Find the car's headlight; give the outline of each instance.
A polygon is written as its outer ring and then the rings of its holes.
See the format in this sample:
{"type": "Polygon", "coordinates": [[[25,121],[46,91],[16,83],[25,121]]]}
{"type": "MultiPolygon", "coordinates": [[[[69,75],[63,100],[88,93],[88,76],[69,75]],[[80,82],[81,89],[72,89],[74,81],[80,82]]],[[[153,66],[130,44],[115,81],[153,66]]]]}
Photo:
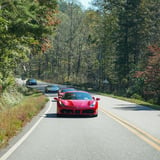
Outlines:
{"type": "Polygon", "coordinates": [[[64,105],[61,101],[59,102],[62,107],[66,107],[66,105],[64,105]]]}
{"type": "Polygon", "coordinates": [[[94,101],[90,106],[90,107],[94,107],[96,105],[96,101],[94,101]]]}

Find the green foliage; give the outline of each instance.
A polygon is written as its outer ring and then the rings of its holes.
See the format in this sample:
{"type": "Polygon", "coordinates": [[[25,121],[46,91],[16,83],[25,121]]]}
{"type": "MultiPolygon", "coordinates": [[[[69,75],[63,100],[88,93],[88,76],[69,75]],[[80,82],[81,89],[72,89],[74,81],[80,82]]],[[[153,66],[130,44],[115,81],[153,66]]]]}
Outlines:
{"type": "MultiPolygon", "coordinates": [[[[34,58],[32,62],[37,66],[37,72],[39,78],[47,79],[51,79],[55,82],[65,82],[63,81],[77,82],[77,83],[86,81],[91,76],[90,72],[97,66],[93,65],[96,60],[96,54],[92,54],[92,52],[88,44],[92,44],[88,40],[89,34],[92,33],[88,30],[91,29],[90,24],[86,22],[87,17],[79,6],[75,3],[68,3],[64,1],[61,1],[60,8],[63,8],[61,12],[57,15],[58,19],[61,19],[61,23],[57,27],[57,32],[55,36],[50,38],[50,40],[55,48],[51,48],[42,55],[34,58]],[[86,74],[88,76],[85,78],[86,74]],[[88,60],[89,57],[89,62],[88,60]]],[[[93,76],[95,77],[96,72],[93,76]]]]}
{"type": "Polygon", "coordinates": [[[106,0],[93,0],[95,9],[83,10],[77,2],[61,0],[59,2],[59,14],[56,10],[57,4],[55,0],[49,1],[40,0],[34,1],[16,0],[18,1],[10,1],[1,3],[2,7],[0,11],[0,25],[1,35],[0,45],[2,46],[0,50],[0,77],[1,79],[0,84],[1,88],[5,88],[9,82],[13,82],[7,78],[12,76],[14,71],[29,77],[37,77],[40,79],[45,79],[59,83],[68,82],[76,84],[92,84],[97,89],[116,93],[120,95],[124,95],[129,97],[137,94],[147,99],[151,98],[146,96],[144,90],[148,89],[149,91],[156,92],[155,101],[159,102],[158,98],[159,92],[154,88],[159,88],[158,78],[148,82],[144,79],[150,79],[154,75],[158,75],[154,69],[157,63],[153,65],[154,57],[151,58],[150,53],[147,48],[156,44],[159,46],[160,28],[159,20],[160,12],[160,5],[158,0],[106,0]],[[135,71],[145,71],[147,77],[135,78],[135,71]],[[152,65],[152,70],[146,69],[149,63],[152,65]],[[110,83],[104,84],[105,79],[110,83]]]}
{"type": "Polygon", "coordinates": [[[14,77],[14,72],[18,70],[17,68],[23,68],[25,63],[29,60],[29,57],[31,53],[37,54],[40,50],[41,52],[42,39],[53,33],[58,22],[54,19],[56,12],[55,12],[57,5],[56,0],[42,2],[41,0],[34,1],[30,0],[18,0],[14,1],[0,1],[0,44],[1,48],[0,49],[0,85],[4,91],[12,82],[11,78],[14,77]]]}
{"type": "Polygon", "coordinates": [[[143,98],[139,95],[135,93],[135,94],[132,95],[131,98],[141,100],[143,100],[143,98]]]}
{"type": "MultiPolygon", "coordinates": [[[[10,107],[8,108],[15,106],[17,104],[19,104],[24,97],[24,94],[21,92],[20,92],[22,89],[19,88],[22,88],[22,87],[19,87],[17,89],[17,86],[9,85],[8,83],[9,87],[0,95],[0,110],[5,110],[3,109],[10,107]]],[[[25,87],[23,87],[24,88],[23,89],[24,91],[25,87]]]]}
{"type": "MultiPolygon", "coordinates": [[[[98,48],[102,48],[102,52],[99,56],[104,58],[99,65],[101,72],[100,78],[103,79],[103,77],[107,75],[110,83],[110,88],[114,90],[118,94],[129,96],[137,94],[143,97],[145,96],[144,90],[155,90],[155,88],[159,88],[159,82],[155,83],[153,79],[146,85],[147,82],[142,77],[137,80],[134,76],[134,72],[137,70],[144,70],[148,71],[148,78],[151,79],[151,77],[160,77],[156,75],[159,71],[145,69],[148,64],[148,60],[153,62],[154,57],[150,57],[147,49],[150,44],[159,44],[160,23],[159,19],[160,13],[159,9],[160,5],[157,0],[135,0],[137,1],[129,0],[124,1],[122,0],[116,0],[118,1],[111,0],[103,1],[93,0],[94,5],[97,7],[101,15],[101,19],[103,23],[98,23],[99,29],[98,31],[101,44],[98,48]],[[115,58],[109,59],[111,55],[115,58]],[[101,30],[104,36],[105,37],[101,36],[101,30]],[[113,48],[109,52],[108,48],[113,48]],[[110,65],[106,65],[106,63],[110,65]]],[[[159,94],[159,91],[156,97],[155,95],[155,102],[156,100],[159,94]]],[[[159,66],[156,62],[155,66],[159,66]]]]}

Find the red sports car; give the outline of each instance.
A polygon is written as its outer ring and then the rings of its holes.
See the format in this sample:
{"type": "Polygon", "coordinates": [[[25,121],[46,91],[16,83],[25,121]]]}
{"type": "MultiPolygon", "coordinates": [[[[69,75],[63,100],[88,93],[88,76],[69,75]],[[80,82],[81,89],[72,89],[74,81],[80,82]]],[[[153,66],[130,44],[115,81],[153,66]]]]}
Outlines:
{"type": "Polygon", "coordinates": [[[98,114],[98,101],[101,99],[99,98],[92,97],[90,93],[83,91],[67,91],[69,92],[65,92],[63,96],[60,98],[54,98],[57,102],[57,114],[58,116],[65,115],[76,115],[93,116],[97,116],[98,114]]]}
{"type": "Polygon", "coordinates": [[[58,93],[58,97],[61,98],[64,94],[66,92],[71,91],[75,91],[77,89],[73,88],[63,88],[59,90],[58,93]]]}

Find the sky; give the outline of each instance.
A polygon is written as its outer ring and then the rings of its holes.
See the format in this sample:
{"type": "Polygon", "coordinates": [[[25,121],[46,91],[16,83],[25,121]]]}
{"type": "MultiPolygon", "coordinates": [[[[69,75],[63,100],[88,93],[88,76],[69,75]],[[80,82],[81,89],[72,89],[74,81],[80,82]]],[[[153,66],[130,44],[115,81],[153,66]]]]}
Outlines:
{"type": "Polygon", "coordinates": [[[91,5],[88,4],[92,1],[90,0],[77,0],[86,8],[87,8],[91,5]]]}

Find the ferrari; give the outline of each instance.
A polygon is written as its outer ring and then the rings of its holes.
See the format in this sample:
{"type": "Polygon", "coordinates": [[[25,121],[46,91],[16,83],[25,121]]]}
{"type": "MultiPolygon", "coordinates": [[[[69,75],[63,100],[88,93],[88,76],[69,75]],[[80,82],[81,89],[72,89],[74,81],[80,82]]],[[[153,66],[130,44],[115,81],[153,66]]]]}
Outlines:
{"type": "Polygon", "coordinates": [[[82,116],[80,115],[87,116],[98,116],[98,102],[100,99],[101,98],[96,98],[91,96],[91,94],[85,91],[68,91],[67,93],[66,91],[62,97],[55,97],[54,100],[56,100],[57,104],[57,116],[71,115],[75,115],[82,116]]]}

